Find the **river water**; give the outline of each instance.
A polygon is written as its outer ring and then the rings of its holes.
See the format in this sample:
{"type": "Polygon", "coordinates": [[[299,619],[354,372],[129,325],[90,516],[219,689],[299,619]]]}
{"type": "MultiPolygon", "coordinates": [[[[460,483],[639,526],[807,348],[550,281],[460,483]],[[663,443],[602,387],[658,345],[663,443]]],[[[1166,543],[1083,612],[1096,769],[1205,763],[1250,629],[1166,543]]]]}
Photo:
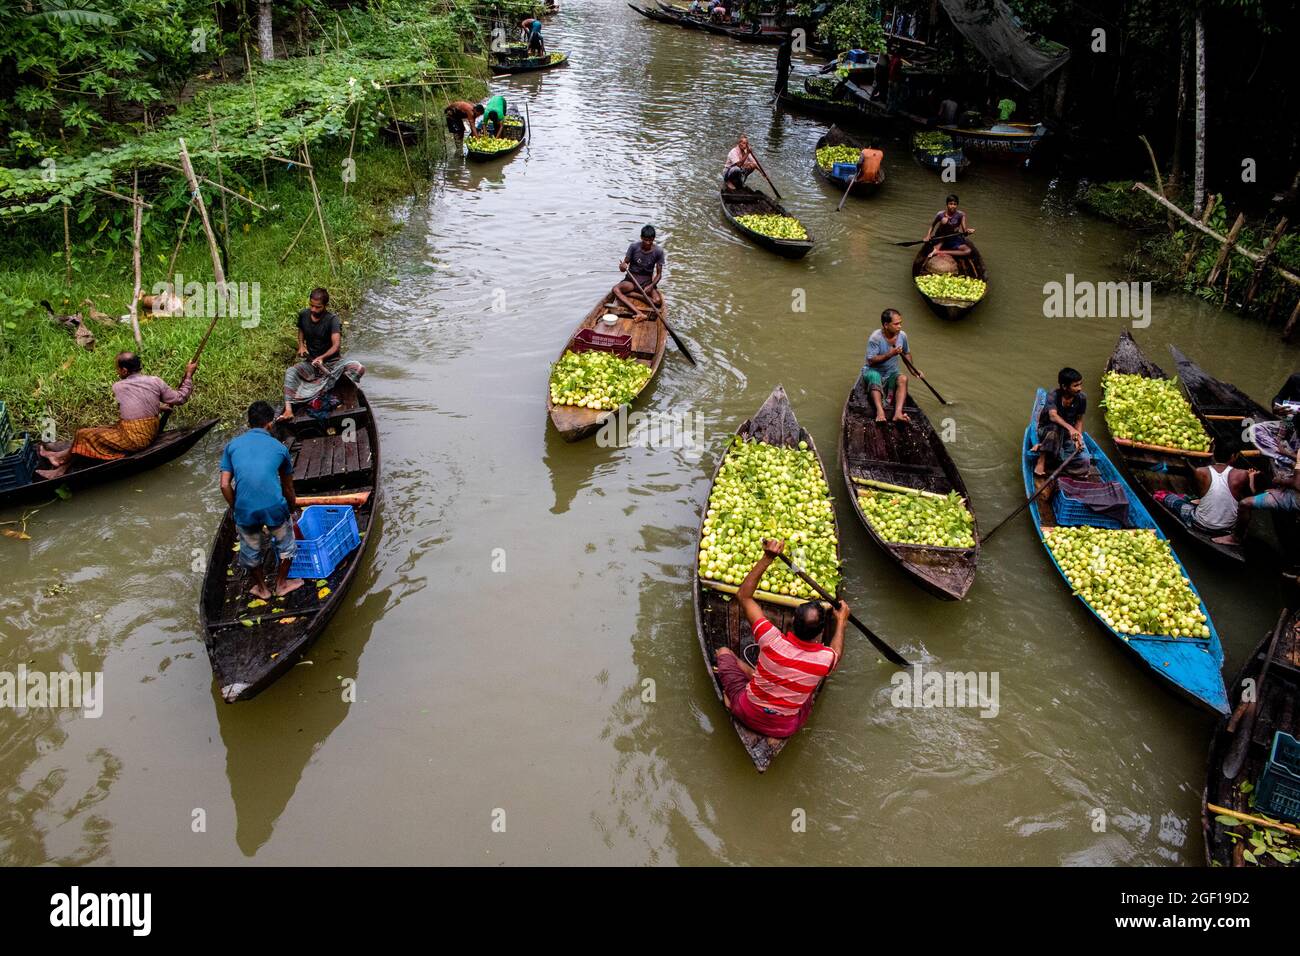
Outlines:
{"type": "MultiPolygon", "coordinates": [[[[845,204],[810,175],[810,149],[823,126],[766,108],[775,52],[648,22],[616,0],[570,5],[547,29],[551,47],[572,52],[570,68],[496,83],[512,102],[527,102],[534,142],[506,163],[471,169],[455,158],[438,193],[401,211],[408,224],[393,247],[393,279],[374,288],[350,321],[346,349],[365,363],[383,441],[385,500],[370,557],[335,621],[304,663],[255,700],[230,707],[217,699],[197,625],[198,565],[221,513],[216,464],[226,434],[212,436],[181,461],[128,481],[79,494],[32,517],[30,542],[4,541],[0,669],[104,671],[106,702],[100,719],[54,710],[0,713],[0,861],[11,864],[460,863],[1198,864],[1203,856],[1197,820],[1210,722],[1141,674],[1070,597],[1023,516],[987,547],[969,599],[945,604],[922,593],[886,561],[853,518],[834,473],[849,597],[860,616],[895,646],[934,667],[999,673],[1000,713],[892,707],[889,669],[856,634],[809,725],[760,778],[727,723],[702,665],[691,613],[691,561],[699,512],[720,447],[780,382],[833,469],[840,411],[881,308],[901,308],[919,365],[955,407],[919,398],[936,423],[951,418],[952,450],[986,529],[1022,499],[1018,448],[1035,386],[1051,384],[1061,364],[1080,367],[1092,390],[1124,319],[1044,319],[1045,281],[1118,279],[1132,238],[1056,202],[1044,176],[975,165],[957,186],[994,280],[988,299],[964,323],[946,324],[927,312],[909,280],[910,251],[889,243],[919,236],[949,188],[912,162],[901,138],[886,140],[888,182],[877,198],[845,204]],[[544,404],[548,368],[573,326],[616,279],[618,258],[644,222],[657,223],[669,258],[666,292],[673,320],[700,362],[692,368],[671,350],[644,407],[695,418],[703,448],[566,446],[548,425],[544,404]],[[819,244],[807,260],[790,264],[739,240],[720,217],[715,187],[725,150],[742,130],[819,244]],[[343,679],[356,680],[356,703],[343,701],[343,679]]],[[[1139,342],[1162,363],[1170,342],[1261,399],[1293,368],[1272,332],[1181,295],[1157,299],[1139,342]]],[[[1179,550],[1209,605],[1234,670],[1275,617],[1278,596],[1269,576],[1211,566],[1184,546],[1179,550]]]]}

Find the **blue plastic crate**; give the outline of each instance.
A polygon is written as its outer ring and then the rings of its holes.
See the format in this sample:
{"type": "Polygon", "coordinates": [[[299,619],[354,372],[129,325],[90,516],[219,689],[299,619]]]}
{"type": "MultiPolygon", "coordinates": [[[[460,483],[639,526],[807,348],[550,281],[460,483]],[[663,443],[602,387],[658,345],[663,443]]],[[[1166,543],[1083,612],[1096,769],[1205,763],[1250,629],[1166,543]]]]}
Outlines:
{"type": "Polygon", "coordinates": [[[1052,507],[1058,526],[1091,526],[1112,529],[1120,529],[1125,526],[1120,522],[1091,510],[1082,502],[1067,495],[1058,484],[1056,493],[1052,499],[1052,507]]]}
{"type": "Polygon", "coordinates": [[[37,464],[37,444],[28,433],[24,433],[0,447],[4,457],[0,457],[0,491],[10,490],[30,483],[37,464]]]}
{"type": "Polygon", "coordinates": [[[1256,789],[1256,808],[1273,817],[1300,823],[1300,741],[1285,732],[1279,731],[1275,734],[1270,755],[1256,789]]]}
{"type": "Polygon", "coordinates": [[[299,578],[309,577],[316,578],[327,577],[348,554],[360,545],[360,536],[355,514],[351,506],[315,505],[305,508],[297,523],[303,537],[297,541],[295,554],[289,569],[289,576],[299,578]]]}
{"type": "Polygon", "coordinates": [[[832,176],[846,180],[856,175],[858,168],[857,163],[835,162],[832,166],[832,176]]]}
{"type": "Polygon", "coordinates": [[[869,58],[869,54],[863,49],[850,49],[845,56],[849,63],[860,64],[867,62],[869,58]]]}

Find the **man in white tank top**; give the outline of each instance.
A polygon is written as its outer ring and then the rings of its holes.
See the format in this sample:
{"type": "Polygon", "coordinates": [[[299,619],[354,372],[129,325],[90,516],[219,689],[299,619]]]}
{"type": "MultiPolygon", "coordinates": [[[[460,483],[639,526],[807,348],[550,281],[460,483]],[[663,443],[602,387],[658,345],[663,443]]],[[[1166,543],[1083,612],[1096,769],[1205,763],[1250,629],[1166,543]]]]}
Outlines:
{"type": "Polygon", "coordinates": [[[1200,497],[1195,498],[1173,493],[1157,492],[1157,501],[1174,514],[1187,526],[1197,528],[1205,532],[1223,535],[1231,533],[1238,517],[1240,501],[1253,493],[1252,480],[1256,472],[1233,467],[1231,463],[1240,451],[1235,442],[1221,441],[1216,443],[1212,465],[1199,467],[1194,470],[1200,497]]]}

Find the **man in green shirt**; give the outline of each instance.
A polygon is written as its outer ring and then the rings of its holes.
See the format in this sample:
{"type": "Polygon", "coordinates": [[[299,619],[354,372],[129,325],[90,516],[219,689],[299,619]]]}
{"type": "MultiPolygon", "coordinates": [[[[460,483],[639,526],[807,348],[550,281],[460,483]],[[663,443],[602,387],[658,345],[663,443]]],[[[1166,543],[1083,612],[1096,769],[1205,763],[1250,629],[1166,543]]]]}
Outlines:
{"type": "Polygon", "coordinates": [[[507,106],[505,98],[499,94],[490,98],[485,105],[475,105],[473,114],[478,118],[476,135],[499,135],[502,128],[507,106]]]}

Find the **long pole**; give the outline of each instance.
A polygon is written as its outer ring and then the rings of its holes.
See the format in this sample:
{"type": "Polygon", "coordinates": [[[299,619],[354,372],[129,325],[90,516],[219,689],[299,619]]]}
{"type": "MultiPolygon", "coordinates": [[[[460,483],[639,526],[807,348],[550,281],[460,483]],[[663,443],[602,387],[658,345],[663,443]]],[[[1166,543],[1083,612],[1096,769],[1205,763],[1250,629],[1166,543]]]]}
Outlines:
{"type": "Polygon", "coordinates": [[[1041,495],[1045,490],[1051,486],[1052,482],[1059,474],[1082,450],[1082,445],[1079,445],[1053,472],[1033,494],[1014,511],[1000,522],[987,534],[982,537],[979,543],[983,545],[1003,526],[1019,514],[1041,495]]]}
{"type": "MultiPolygon", "coordinates": [[[[890,662],[900,667],[910,667],[908,661],[876,635],[850,612],[849,620],[890,662]]],[[[794,574],[802,580],[825,600],[838,610],[842,602],[827,591],[810,577],[783,552],[777,555],[791,570],[794,574]]]]}

